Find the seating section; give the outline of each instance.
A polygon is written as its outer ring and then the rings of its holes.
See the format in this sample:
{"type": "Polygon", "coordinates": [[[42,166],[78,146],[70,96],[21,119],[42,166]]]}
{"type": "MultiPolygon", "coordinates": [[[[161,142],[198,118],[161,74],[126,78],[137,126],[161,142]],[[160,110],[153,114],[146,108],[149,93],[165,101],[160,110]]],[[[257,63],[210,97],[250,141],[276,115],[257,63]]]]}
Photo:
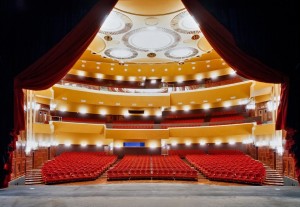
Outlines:
{"type": "Polygon", "coordinates": [[[236,150],[210,150],[208,153],[208,154],[213,155],[245,155],[242,151],[236,150]]]}
{"type": "Polygon", "coordinates": [[[73,117],[62,117],[62,121],[67,122],[71,122],[86,123],[104,124],[105,124],[105,121],[104,120],[94,119],[85,118],[73,117]]]}
{"type": "Polygon", "coordinates": [[[153,129],[154,127],[154,121],[114,121],[112,125],[112,128],[131,129],[153,129]]]}
{"type": "Polygon", "coordinates": [[[42,177],[45,184],[53,184],[67,182],[84,181],[89,180],[93,180],[97,178],[117,160],[117,156],[108,156],[103,152],[65,152],[54,159],[44,164],[42,168],[42,177]]]}
{"type": "Polygon", "coordinates": [[[229,121],[244,120],[245,118],[244,116],[238,115],[232,115],[228,116],[224,116],[216,117],[212,117],[210,120],[210,122],[220,122],[229,121]]]}
{"type": "Polygon", "coordinates": [[[166,120],[161,122],[161,128],[178,127],[188,127],[201,126],[204,121],[204,119],[185,119],[183,120],[166,120]]]}
{"type": "Polygon", "coordinates": [[[184,158],[186,155],[191,154],[205,154],[205,152],[201,150],[169,150],[168,153],[170,155],[177,155],[182,158],[184,158]]]}
{"type": "Polygon", "coordinates": [[[198,180],[198,175],[197,171],[193,169],[179,158],[179,156],[145,156],[127,155],[115,166],[107,172],[107,180],[122,180],[145,179],[159,179],[194,180],[198,180]]]}
{"type": "Polygon", "coordinates": [[[217,154],[213,155],[187,155],[185,159],[189,162],[205,176],[210,180],[223,181],[230,182],[245,183],[258,185],[262,185],[264,181],[266,176],[266,172],[264,167],[262,163],[253,159],[246,155],[235,155],[237,154],[229,155],[220,155],[217,154]]]}

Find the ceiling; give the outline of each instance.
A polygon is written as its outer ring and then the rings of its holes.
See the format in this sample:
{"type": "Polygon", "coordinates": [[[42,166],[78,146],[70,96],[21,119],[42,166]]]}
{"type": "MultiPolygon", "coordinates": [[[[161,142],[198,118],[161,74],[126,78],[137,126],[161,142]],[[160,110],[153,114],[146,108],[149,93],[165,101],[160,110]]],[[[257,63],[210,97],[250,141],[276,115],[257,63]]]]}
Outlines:
{"type": "Polygon", "coordinates": [[[198,57],[205,53],[210,53],[212,49],[201,32],[198,25],[185,9],[180,9],[182,10],[159,15],[145,16],[138,15],[114,9],[113,10],[106,19],[98,33],[88,49],[94,54],[100,55],[104,57],[113,59],[123,63],[127,62],[144,63],[178,62],[182,62],[193,57],[198,57]]]}

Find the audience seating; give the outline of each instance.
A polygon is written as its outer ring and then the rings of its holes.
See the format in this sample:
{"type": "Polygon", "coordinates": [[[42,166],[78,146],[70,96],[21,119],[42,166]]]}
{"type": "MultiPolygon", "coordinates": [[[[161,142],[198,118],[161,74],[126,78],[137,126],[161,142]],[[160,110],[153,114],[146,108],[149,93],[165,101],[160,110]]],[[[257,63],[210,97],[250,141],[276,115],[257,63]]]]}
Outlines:
{"type": "Polygon", "coordinates": [[[112,128],[127,129],[153,129],[154,127],[154,121],[114,121],[112,125],[112,128]]]}
{"type": "Polygon", "coordinates": [[[170,155],[177,155],[182,158],[184,158],[186,155],[191,154],[205,154],[205,152],[201,150],[169,150],[168,153],[170,155]]]}
{"type": "Polygon", "coordinates": [[[213,155],[245,155],[242,151],[238,150],[210,150],[208,153],[208,154],[213,155]]]}
{"type": "Polygon", "coordinates": [[[94,119],[85,118],[73,117],[62,117],[62,121],[67,122],[72,122],[87,123],[103,124],[105,124],[105,121],[104,120],[94,119]]]}
{"type": "Polygon", "coordinates": [[[201,126],[204,121],[204,119],[185,119],[183,120],[166,120],[161,122],[161,128],[178,127],[188,127],[201,126]]]}
{"type": "Polygon", "coordinates": [[[103,152],[65,152],[54,159],[44,164],[42,168],[42,178],[45,184],[53,184],[67,182],[83,181],[88,180],[93,180],[97,178],[117,160],[117,156],[108,156],[103,152]]]}
{"type": "Polygon", "coordinates": [[[234,151],[231,155],[218,154],[208,155],[187,155],[185,159],[189,162],[205,176],[210,180],[222,181],[231,182],[245,183],[257,185],[262,185],[264,181],[266,176],[266,172],[264,167],[262,163],[253,159],[247,155],[241,154],[237,154],[236,155],[234,151]]]}
{"type": "Polygon", "coordinates": [[[127,155],[115,166],[107,172],[107,180],[122,180],[145,179],[161,179],[196,180],[198,179],[198,175],[197,171],[193,169],[179,158],[179,156],[148,156],[140,155],[142,156],[127,155]]]}

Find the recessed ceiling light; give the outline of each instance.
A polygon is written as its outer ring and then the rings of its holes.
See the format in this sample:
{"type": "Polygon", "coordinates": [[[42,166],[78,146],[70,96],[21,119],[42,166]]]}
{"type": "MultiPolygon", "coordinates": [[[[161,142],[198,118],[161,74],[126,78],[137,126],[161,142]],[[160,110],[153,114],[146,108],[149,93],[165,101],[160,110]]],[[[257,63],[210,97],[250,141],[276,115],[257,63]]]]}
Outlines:
{"type": "Polygon", "coordinates": [[[157,82],[156,79],[154,79],[150,81],[152,83],[150,84],[155,84],[157,82]]]}
{"type": "Polygon", "coordinates": [[[236,73],[236,71],[232,69],[230,72],[231,75],[235,75],[236,73]]]}
{"type": "Polygon", "coordinates": [[[111,66],[114,66],[116,64],[112,63],[111,62],[111,66]]]}
{"type": "Polygon", "coordinates": [[[236,96],[231,96],[230,99],[236,99],[236,96]]]}
{"type": "Polygon", "coordinates": [[[221,98],[217,98],[216,101],[219,101],[217,102],[221,101],[221,98]]]}
{"type": "Polygon", "coordinates": [[[185,111],[189,111],[190,110],[190,106],[184,106],[183,109],[185,111]]]}
{"type": "Polygon", "coordinates": [[[181,68],[178,68],[179,71],[181,71],[181,68]]]}
{"type": "Polygon", "coordinates": [[[67,97],[62,97],[62,100],[67,100],[67,97]]]}
{"type": "Polygon", "coordinates": [[[96,76],[98,79],[102,79],[103,78],[103,74],[96,74],[96,76]]]}
{"type": "Polygon", "coordinates": [[[148,106],[153,106],[153,104],[151,103],[149,103],[148,106]]]}
{"type": "Polygon", "coordinates": [[[84,103],[87,101],[83,99],[82,98],[81,102],[84,103]]]}
{"type": "Polygon", "coordinates": [[[129,81],[135,81],[136,79],[136,77],[129,77],[129,81]]]}
{"type": "Polygon", "coordinates": [[[119,81],[123,80],[123,77],[121,76],[116,76],[116,79],[119,81]]]}
{"type": "Polygon", "coordinates": [[[85,72],[83,71],[78,71],[78,75],[80,76],[84,76],[85,74],[85,72]]]}
{"type": "Polygon", "coordinates": [[[100,69],[99,65],[98,67],[97,65],[96,69],[100,69]]]}
{"type": "Polygon", "coordinates": [[[141,72],[141,69],[138,69],[138,72],[141,72]]]}
{"type": "Polygon", "coordinates": [[[195,101],[191,101],[190,104],[195,104],[195,101]]]}
{"type": "Polygon", "coordinates": [[[136,103],[132,103],[132,106],[137,106],[137,104],[136,103]]]}
{"type": "Polygon", "coordinates": [[[154,69],[150,70],[153,72],[156,70],[154,69]]]}
{"type": "Polygon", "coordinates": [[[178,102],[178,105],[182,105],[182,102],[178,102]]]}
{"type": "Polygon", "coordinates": [[[208,104],[204,104],[203,107],[204,110],[208,110],[210,107],[210,105],[208,104]]]}
{"type": "Polygon", "coordinates": [[[210,68],[210,65],[207,65],[207,68],[210,68]]]}
{"type": "Polygon", "coordinates": [[[166,68],[163,70],[167,72],[169,70],[166,68]]]}
{"type": "Polygon", "coordinates": [[[223,106],[226,108],[230,107],[231,105],[231,103],[229,102],[224,102],[223,106]]]}
{"type": "Polygon", "coordinates": [[[98,65],[102,64],[100,62],[96,62],[97,66],[98,65]]]}
{"type": "Polygon", "coordinates": [[[104,102],[100,101],[101,102],[97,102],[100,104],[104,104],[104,102]]]}
{"type": "Polygon", "coordinates": [[[81,67],[85,67],[85,64],[82,64],[81,67]]]}
{"type": "Polygon", "coordinates": [[[127,68],[125,68],[124,71],[127,72],[127,68]]]}
{"type": "Polygon", "coordinates": [[[207,103],[208,101],[207,100],[203,100],[203,103],[207,103]]]}
{"type": "Polygon", "coordinates": [[[191,64],[196,64],[196,62],[191,62],[191,64]]]}
{"type": "Polygon", "coordinates": [[[197,68],[194,66],[191,68],[194,70],[197,68]]]}
{"type": "Polygon", "coordinates": [[[210,63],[210,60],[206,60],[206,63],[210,63]]]}
{"type": "Polygon", "coordinates": [[[200,74],[199,73],[196,77],[197,82],[198,81],[202,80],[202,75],[200,74]]]}
{"type": "Polygon", "coordinates": [[[222,65],[226,65],[225,61],[224,63],[223,61],[222,65]]]}
{"type": "Polygon", "coordinates": [[[116,102],[115,105],[119,106],[121,104],[118,102],[116,102]]]}
{"type": "Polygon", "coordinates": [[[115,69],[113,68],[109,69],[113,71],[115,69]]]}
{"type": "Polygon", "coordinates": [[[213,80],[214,79],[218,77],[218,73],[216,72],[214,72],[210,74],[210,76],[213,80]]]}

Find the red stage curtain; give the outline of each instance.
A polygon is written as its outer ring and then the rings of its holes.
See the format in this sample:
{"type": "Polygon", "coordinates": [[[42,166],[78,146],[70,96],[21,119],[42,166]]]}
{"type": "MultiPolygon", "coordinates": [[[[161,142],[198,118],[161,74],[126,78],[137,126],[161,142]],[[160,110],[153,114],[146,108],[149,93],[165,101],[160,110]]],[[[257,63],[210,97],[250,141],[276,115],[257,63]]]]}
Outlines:
{"type": "Polygon", "coordinates": [[[0,188],[4,188],[7,187],[10,180],[10,175],[12,168],[12,163],[13,151],[15,148],[15,144],[19,131],[25,129],[23,89],[38,90],[43,90],[50,87],[63,78],[83,53],[96,35],[106,17],[117,2],[117,0],[106,0],[97,2],[92,8],[71,31],[67,34],[51,49],[27,68],[15,76],[14,81],[14,131],[10,134],[12,140],[7,148],[9,151],[7,152],[8,156],[1,172],[6,172],[5,175],[1,175],[0,188]]]}
{"type": "MultiPolygon", "coordinates": [[[[250,55],[238,46],[231,32],[222,24],[201,4],[201,0],[182,0],[187,9],[200,25],[201,30],[208,41],[217,52],[232,68],[236,70],[238,74],[249,79],[265,82],[274,83],[282,83],[281,97],[276,123],[276,129],[283,129],[287,130],[289,139],[287,139],[287,147],[290,151],[292,146],[294,146],[296,137],[296,133],[298,130],[298,121],[293,121],[294,117],[293,113],[298,110],[297,107],[291,100],[298,101],[296,92],[294,89],[297,87],[297,78],[293,77],[294,73],[285,72],[275,69],[268,65],[263,63],[254,57],[250,55]]],[[[297,172],[300,172],[299,156],[299,152],[293,152],[295,156],[297,172]]],[[[299,177],[300,182],[300,174],[299,177]]]]}
{"type": "Polygon", "coordinates": [[[14,128],[16,132],[24,129],[25,119],[24,121],[23,97],[23,93],[22,89],[39,90],[47,89],[63,78],[79,58],[94,38],[99,30],[101,25],[110,11],[114,6],[118,0],[106,0],[105,2],[99,1],[92,9],[71,32],[66,35],[61,41],[43,56],[15,77],[14,83],[15,91],[14,99],[15,98],[14,120],[15,122],[14,128]]]}

